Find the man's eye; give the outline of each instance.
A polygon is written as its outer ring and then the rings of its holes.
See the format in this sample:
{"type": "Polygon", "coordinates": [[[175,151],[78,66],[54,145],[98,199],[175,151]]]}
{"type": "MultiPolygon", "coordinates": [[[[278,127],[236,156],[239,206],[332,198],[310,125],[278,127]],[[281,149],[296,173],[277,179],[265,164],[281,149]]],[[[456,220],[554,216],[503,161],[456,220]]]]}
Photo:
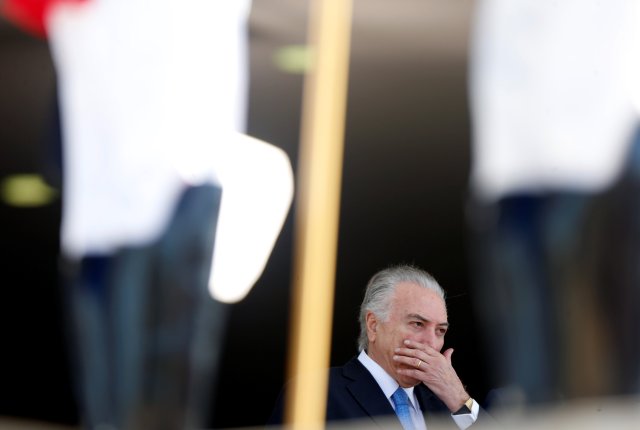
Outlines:
{"type": "Polygon", "coordinates": [[[437,331],[440,336],[444,336],[446,334],[447,330],[448,329],[442,328],[438,329],[437,331]]]}
{"type": "Polygon", "coordinates": [[[411,321],[411,325],[415,326],[416,327],[423,327],[424,324],[422,322],[418,321],[413,321],[412,323],[411,321]]]}

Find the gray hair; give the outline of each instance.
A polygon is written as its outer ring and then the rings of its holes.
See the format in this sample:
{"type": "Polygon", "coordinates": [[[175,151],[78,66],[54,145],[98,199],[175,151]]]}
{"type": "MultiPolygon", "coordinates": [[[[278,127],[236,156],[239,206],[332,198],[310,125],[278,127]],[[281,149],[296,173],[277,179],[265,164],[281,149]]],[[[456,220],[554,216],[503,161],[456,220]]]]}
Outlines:
{"type": "Polygon", "coordinates": [[[360,324],[360,332],[358,340],[358,348],[360,352],[368,347],[368,340],[366,320],[366,315],[370,311],[383,321],[387,321],[392,297],[397,285],[401,283],[409,282],[434,291],[445,303],[445,293],[443,289],[433,277],[425,271],[413,266],[407,265],[399,265],[384,269],[376,273],[369,281],[366,289],[364,298],[360,308],[359,320],[360,324]]]}

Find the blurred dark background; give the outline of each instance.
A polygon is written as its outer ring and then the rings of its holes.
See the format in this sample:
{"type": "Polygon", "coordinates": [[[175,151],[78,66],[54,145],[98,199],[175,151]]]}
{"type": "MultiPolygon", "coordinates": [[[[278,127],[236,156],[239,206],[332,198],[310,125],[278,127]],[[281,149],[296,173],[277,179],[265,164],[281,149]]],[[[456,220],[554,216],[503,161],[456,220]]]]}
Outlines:
{"type": "MultiPolygon", "coordinates": [[[[447,345],[455,348],[454,365],[472,395],[481,401],[490,387],[481,335],[471,303],[469,248],[465,212],[469,163],[470,128],[467,95],[467,54],[472,0],[355,0],[350,71],[331,364],[340,365],[356,354],[357,314],[365,284],[374,272],[392,263],[413,263],[431,272],[447,291],[450,323],[447,345]]],[[[0,415],[73,425],[77,423],[63,323],[64,319],[59,271],[58,238],[61,204],[60,195],[37,207],[13,207],[3,200],[0,204],[1,321],[0,415]]],[[[292,210],[262,278],[243,302],[229,306],[230,318],[217,388],[235,391],[241,398],[219,398],[212,406],[212,427],[234,427],[260,425],[265,421],[285,379],[292,264],[292,210]],[[251,403],[251,413],[245,413],[246,401],[251,403]],[[250,383],[251,391],[242,391],[250,383]]],[[[28,36],[1,20],[0,35],[0,181],[15,174],[39,174],[58,189],[55,164],[54,72],[45,42],[28,36]]],[[[306,39],[307,3],[296,0],[254,0],[251,21],[251,82],[248,133],[284,149],[296,169],[303,76],[288,72],[281,67],[306,39]]]]}

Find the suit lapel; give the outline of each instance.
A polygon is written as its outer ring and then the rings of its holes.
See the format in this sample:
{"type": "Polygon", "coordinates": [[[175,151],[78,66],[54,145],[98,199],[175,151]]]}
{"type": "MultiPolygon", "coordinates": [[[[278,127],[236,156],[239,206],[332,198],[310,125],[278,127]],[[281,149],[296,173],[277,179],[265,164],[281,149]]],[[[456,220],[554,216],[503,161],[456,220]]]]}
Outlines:
{"type": "Polygon", "coordinates": [[[441,413],[446,410],[446,406],[442,402],[430,389],[423,384],[420,384],[416,386],[414,391],[423,412],[441,413]]]}
{"type": "Polygon", "coordinates": [[[395,413],[391,405],[381,389],[373,377],[357,359],[353,359],[344,366],[343,371],[344,376],[352,381],[346,386],[356,403],[358,403],[365,413],[380,425],[388,424],[389,416],[395,416],[395,413]],[[380,417],[382,421],[375,419],[380,417]]]}
{"type": "Polygon", "coordinates": [[[428,423],[434,416],[438,416],[442,419],[444,419],[444,423],[450,423],[452,429],[457,427],[452,419],[445,418],[449,416],[450,412],[444,403],[427,387],[423,383],[416,386],[414,391],[426,422],[428,423]]]}

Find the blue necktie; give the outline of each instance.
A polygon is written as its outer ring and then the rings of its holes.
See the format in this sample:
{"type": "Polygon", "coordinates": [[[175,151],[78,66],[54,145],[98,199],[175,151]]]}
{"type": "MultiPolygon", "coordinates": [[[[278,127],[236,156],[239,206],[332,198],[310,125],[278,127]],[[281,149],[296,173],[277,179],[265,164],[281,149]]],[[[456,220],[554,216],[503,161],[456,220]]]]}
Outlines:
{"type": "Polygon", "coordinates": [[[400,386],[393,394],[391,398],[395,406],[395,411],[401,423],[404,430],[414,430],[414,428],[410,413],[410,406],[408,402],[408,397],[405,391],[400,386]]]}

